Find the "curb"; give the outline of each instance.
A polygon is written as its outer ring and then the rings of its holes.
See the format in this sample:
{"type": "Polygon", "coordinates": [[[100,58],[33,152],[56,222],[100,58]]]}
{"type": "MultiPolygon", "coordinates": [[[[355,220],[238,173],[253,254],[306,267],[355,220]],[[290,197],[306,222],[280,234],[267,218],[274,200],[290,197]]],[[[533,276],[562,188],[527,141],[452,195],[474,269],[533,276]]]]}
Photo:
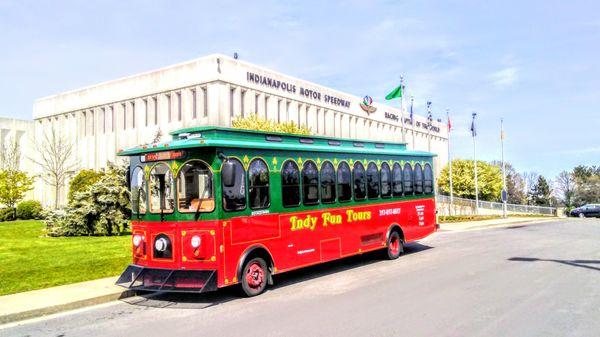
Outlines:
{"type": "Polygon", "coordinates": [[[459,222],[443,224],[440,224],[440,230],[450,232],[455,232],[477,230],[490,229],[494,228],[509,227],[515,225],[523,224],[540,223],[557,220],[557,218],[538,218],[526,219],[520,218],[522,219],[516,219],[513,221],[501,222],[482,224],[477,224],[476,221],[466,222],[459,222]]]}
{"type": "Polygon", "coordinates": [[[56,305],[30,310],[0,316],[0,324],[4,324],[11,323],[28,319],[40,317],[61,312],[104,303],[135,296],[137,293],[132,290],[125,290],[121,292],[93,297],[67,303],[56,305]]]}

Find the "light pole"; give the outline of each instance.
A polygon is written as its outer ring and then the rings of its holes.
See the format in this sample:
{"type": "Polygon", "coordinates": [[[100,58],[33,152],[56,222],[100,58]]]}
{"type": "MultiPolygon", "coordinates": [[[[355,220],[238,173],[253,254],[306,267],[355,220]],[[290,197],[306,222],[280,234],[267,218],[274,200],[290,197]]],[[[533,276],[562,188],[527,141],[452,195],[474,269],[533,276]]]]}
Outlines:
{"type": "Polygon", "coordinates": [[[473,140],[473,147],[474,169],[475,191],[475,202],[476,200],[475,214],[478,215],[479,213],[478,192],[478,174],[477,165],[475,140],[476,134],[475,117],[476,119],[477,113],[473,111],[472,116],[472,123],[471,128],[473,140]]]}
{"type": "Polygon", "coordinates": [[[503,217],[506,218],[507,216],[507,198],[506,177],[506,170],[504,158],[504,146],[503,142],[504,142],[503,120],[501,117],[501,149],[502,171],[502,175],[503,185],[502,196],[501,196],[503,204],[503,217]]]}

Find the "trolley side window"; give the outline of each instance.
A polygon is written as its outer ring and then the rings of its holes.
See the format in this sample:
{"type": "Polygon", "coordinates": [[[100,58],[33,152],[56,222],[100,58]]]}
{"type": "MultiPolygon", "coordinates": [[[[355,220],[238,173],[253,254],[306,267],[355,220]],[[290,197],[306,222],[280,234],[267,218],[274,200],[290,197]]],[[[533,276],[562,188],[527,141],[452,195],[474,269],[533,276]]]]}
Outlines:
{"type": "Polygon", "coordinates": [[[404,167],[403,174],[403,190],[405,195],[409,195],[413,194],[413,173],[411,165],[407,162],[404,167]]]}
{"type": "Polygon", "coordinates": [[[230,163],[235,174],[230,184],[223,179],[222,184],[223,202],[223,206],[226,211],[238,211],[246,209],[246,188],[245,184],[246,178],[246,174],[242,164],[238,159],[231,158],[226,161],[230,163]]]}
{"type": "Polygon", "coordinates": [[[390,197],[392,193],[391,172],[388,164],[384,162],[381,166],[380,174],[381,190],[381,197],[384,198],[390,197]]]}
{"type": "Polygon", "coordinates": [[[300,172],[298,167],[296,163],[291,160],[287,160],[283,165],[281,174],[282,184],[282,202],[284,207],[294,207],[300,205],[300,172]]]}
{"type": "Polygon", "coordinates": [[[173,212],[174,206],[174,180],[172,172],[168,166],[162,162],[153,167],[150,173],[150,212],[154,213],[169,212],[167,213],[173,212]]]}
{"type": "Polygon", "coordinates": [[[352,197],[351,174],[350,167],[345,161],[339,164],[337,171],[337,179],[338,201],[343,202],[350,201],[352,197]]]}
{"type": "Polygon", "coordinates": [[[318,172],[317,167],[315,163],[311,161],[304,162],[304,165],[302,171],[303,198],[304,205],[313,205],[318,204],[319,200],[319,193],[318,172]]]}
{"type": "Polygon", "coordinates": [[[248,171],[249,182],[248,183],[248,191],[250,208],[254,210],[267,208],[270,206],[269,185],[269,172],[266,163],[259,159],[255,159],[250,163],[248,171]]]}
{"type": "Polygon", "coordinates": [[[136,214],[142,214],[146,213],[146,203],[147,195],[146,182],[144,173],[143,169],[138,165],[133,171],[131,178],[131,196],[132,212],[136,214]]]}
{"type": "Polygon", "coordinates": [[[380,188],[379,183],[380,185],[380,176],[379,171],[375,163],[372,162],[368,164],[367,169],[366,178],[367,176],[367,193],[369,199],[375,199],[379,197],[380,188]]]}
{"type": "Polygon", "coordinates": [[[356,162],[353,169],[354,191],[354,200],[362,200],[366,198],[366,186],[365,171],[364,167],[361,162],[356,162]]]}
{"type": "Polygon", "coordinates": [[[195,160],[185,163],[179,173],[177,181],[178,199],[178,208],[180,212],[212,212],[215,206],[212,181],[212,174],[207,165],[200,161],[195,160]]]}
{"type": "Polygon", "coordinates": [[[433,174],[432,169],[430,164],[426,163],[424,167],[424,193],[429,194],[433,193],[433,174]]]}
{"type": "Polygon", "coordinates": [[[403,190],[402,173],[402,169],[399,163],[394,163],[392,173],[392,183],[393,195],[396,197],[402,196],[403,190]]]}
{"type": "Polygon", "coordinates": [[[336,196],[336,191],[335,170],[332,163],[328,161],[326,161],[322,164],[320,173],[321,183],[321,201],[324,203],[331,203],[335,202],[336,196]]]}
{"type": "Polygon", "coordinates": [[[414,170],[414,182],[415,194],[423,194],[423,172],[420,164],[416,163],[414,170]]]}

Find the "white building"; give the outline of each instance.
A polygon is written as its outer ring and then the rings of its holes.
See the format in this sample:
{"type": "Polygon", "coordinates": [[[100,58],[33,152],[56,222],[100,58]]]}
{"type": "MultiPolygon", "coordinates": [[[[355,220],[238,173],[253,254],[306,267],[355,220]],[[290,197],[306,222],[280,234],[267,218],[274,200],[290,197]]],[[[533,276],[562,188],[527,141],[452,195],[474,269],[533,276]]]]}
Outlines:
{"type": "MultiPolygon", "coordinates": [[[[361,106],[363,98],[341,92],[222,55],[211,55],[191,61],[35,100],[33,108],[35,137],[40,137],[52,127],[64,134],[76,147],[76,158],[79,168],[103,169],[108,161],[120,160],[115,155],[117,150],[151,142],[159,128],[165,137],[171,130],[198,125],[230,126],[233,118],[254,114],[277,121],[291,121],[309,126],[315,134],[339,137],[406,142],[410,148],[430,151],[438,154],[436,166],[437,174],[446,162],[447,131],[435,120],[428,131],[426,117],[416,115],[413,129],[406,113],[404,126],[401,120],[403,115],[399,109],[375,102],[371,107],[361,106]]],[[[37,179],[35,193],[44,204],[52,204],[54,196],[52,187],[37,179]]],[[[66,189],[60,194],[63,201],[67,193],[66,189]]]]}

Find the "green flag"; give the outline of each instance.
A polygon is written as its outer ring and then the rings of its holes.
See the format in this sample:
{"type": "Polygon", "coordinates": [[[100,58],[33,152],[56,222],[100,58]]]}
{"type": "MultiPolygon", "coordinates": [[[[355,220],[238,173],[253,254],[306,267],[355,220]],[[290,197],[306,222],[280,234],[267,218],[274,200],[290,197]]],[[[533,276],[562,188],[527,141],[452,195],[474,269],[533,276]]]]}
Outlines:
{"type": "Polygon", "coordinates": [[[402,92],[402,85],[400,85],[391,92],[385,97],[387,101],[395,98],[401,98],[403,93],[402,92]]]}

